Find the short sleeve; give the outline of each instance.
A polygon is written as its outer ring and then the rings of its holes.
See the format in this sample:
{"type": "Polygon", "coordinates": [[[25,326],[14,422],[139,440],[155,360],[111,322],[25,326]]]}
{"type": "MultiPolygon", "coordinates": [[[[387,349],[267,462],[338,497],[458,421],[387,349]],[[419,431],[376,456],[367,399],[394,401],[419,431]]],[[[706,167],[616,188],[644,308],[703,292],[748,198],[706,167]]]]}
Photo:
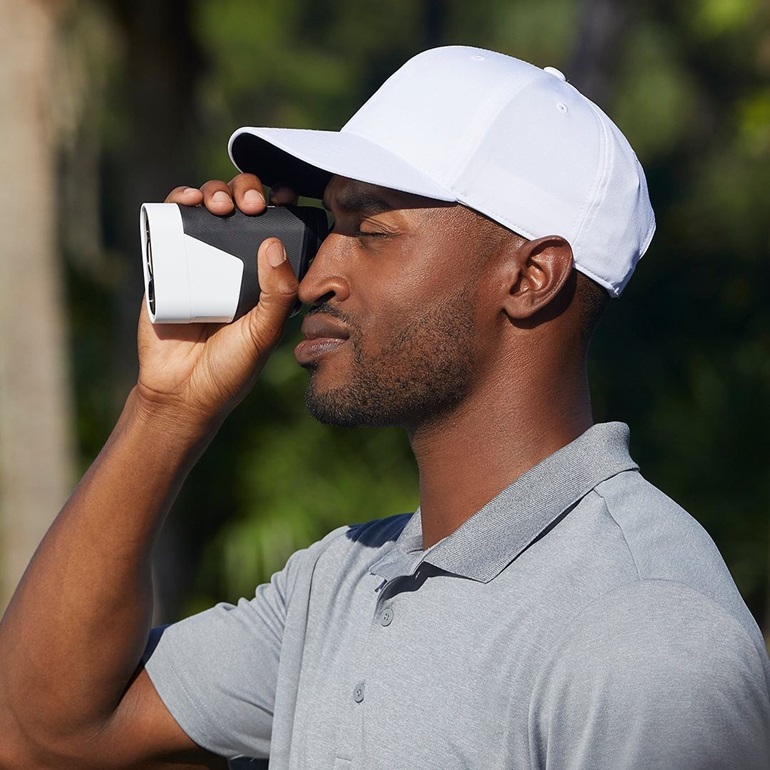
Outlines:
{"type": "Polygon", "coordinates": [[[294,585],[313,564],[315,547],[293,554],[283,570],[273,576],[270,582],[258,588],[252,600],[241,599],[236,605],[221,604],[166,628],[144,666],[161,699],[184,731],[199,745],[219,755],[232,758],[242,755],[265,759],[269,753],[279,664],[288,607],[294,585]]]}
{"type": "Polygon", "coordinates": [[[621,770],[767,770],[770,766],[770,703],[767,655],[742,625],[710,599],[689,588],[671,581],[642,581],[617,589],[589,607],[568,628],[540,673],[531,697],[529,725],[533,766],[545,770],[594,770],[601,767],[621,770]]]}

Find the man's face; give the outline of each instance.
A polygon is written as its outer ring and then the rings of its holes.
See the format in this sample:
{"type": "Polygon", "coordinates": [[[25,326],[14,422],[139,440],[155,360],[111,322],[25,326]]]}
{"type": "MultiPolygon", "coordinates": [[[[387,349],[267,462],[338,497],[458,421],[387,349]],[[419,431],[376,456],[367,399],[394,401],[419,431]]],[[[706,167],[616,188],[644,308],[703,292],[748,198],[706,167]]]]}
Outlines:
{"type": "Polygon", "coordinates": [[[342,426],[402,426],[412,430],[450,412],[472,389],[480,351],[477,311],[484,256],[478,215],[464,208],[334,176],[327,189],[324,203],[334,216],[334,226],[301,284],[300,299],[312,307],[303,323],[304,340],[295,348],[296,359],[311,373],[306,398],[309,409],[318,420],[342,426]]]}

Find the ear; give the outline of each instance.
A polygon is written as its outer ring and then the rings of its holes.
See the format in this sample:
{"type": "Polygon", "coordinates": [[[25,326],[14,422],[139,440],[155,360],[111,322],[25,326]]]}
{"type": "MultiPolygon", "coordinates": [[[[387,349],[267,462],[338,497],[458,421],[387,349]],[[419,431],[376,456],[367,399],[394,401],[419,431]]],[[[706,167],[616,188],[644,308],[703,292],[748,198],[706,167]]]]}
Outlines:
{"type": "Polygon", "coordinates": [[[526,241],[515,249],[509,262],[508,292],[504,300],[503,309],[512,320],[524,320],[532,317],[552,302],[559,294],[572,273],[574,264],[571,246],[565,239],[559,236],[546,236],[535,240],[526,241]]]}

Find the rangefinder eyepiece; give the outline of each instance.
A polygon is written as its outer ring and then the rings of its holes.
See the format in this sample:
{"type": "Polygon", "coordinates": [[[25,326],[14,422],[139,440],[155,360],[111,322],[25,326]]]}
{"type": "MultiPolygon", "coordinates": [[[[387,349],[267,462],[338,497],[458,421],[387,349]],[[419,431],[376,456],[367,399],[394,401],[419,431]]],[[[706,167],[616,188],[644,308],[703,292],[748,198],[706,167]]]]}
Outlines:
{"type": "Polygon", "coordinates": [[[280,238],[286,248],[288,259],[296,275],[301,279],[327,230],[326,213],[321,209],[310,207],[270,207],[260,216],[248,216],[237,210],[224,218],[213,214],[203,207],[189,207],[166,203],[144,203],[140,211],[140,232],[146,303],[152,323],[184,323],[205,322],[228,323],[238,318],[256,305],[259,295],[256,260],[256,253],[262,241],[271,236],[280,238]]]}

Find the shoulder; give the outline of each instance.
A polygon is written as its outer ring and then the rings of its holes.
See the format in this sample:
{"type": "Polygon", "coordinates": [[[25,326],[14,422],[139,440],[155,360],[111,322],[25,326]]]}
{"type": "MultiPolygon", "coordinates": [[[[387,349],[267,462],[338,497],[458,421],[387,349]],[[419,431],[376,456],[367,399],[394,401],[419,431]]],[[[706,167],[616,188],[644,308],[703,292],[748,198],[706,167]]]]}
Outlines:
{"type": "Polygon", "coordinates": [[[617,474],[599,483],[594,489],[605,501],[608,506],[620,513],[630,510],[641,511],[650,514],[673,516],[682,524],[690,523],[695,521],[691,515],[676,501],[648,480],[639,469],[631,469],[617,474]]]}
{"type": "Polygon", "coordinates": [[[640,580],[615,589],[586,607],[566,628],[542,668],[531,701],[531,726],[540,745],[549,745],[549,752],[564,750],[565,724],[577,735],[591,740],[583,748],[592,753],[593,766],[667,767],[674,756],[733,758],[712,764],[682,762],[681,767],[764,767],[770,723],[770,666],[765,652],[730,613],[710,598],[681,583],[664,580],[640,580]],[[621,758],[637,754],[646,760],[625,765],[621,758]]]}
{"type": "Polygon", "coordinates": [[[736,619],[756,642],[761,643],[761,637],[755,621],[749,612],[718,549],[710,536],[698,521],[679,505],[637,472],[626,472],[599,484],[593,491],[594,497],[601,501],[608,522],[617,529],[632,560],[639,580],[652,582],[662,581],[687,587],[711,600],[736,619]]]}
{"type": "MultiPolygon", "coordinates": [[[[708,667],[708,661],[719,659],[734,666],[749,666],[758,672],[763,671],[766,654],[760,650],[736,618],[714,600],[689,586],[671,580],[650,579],[631,582],[605,594],[586,606],[565,629],[552,655],[562,660],[567,656],[582,656],[586,661],[599,660],[605,663],[626,662],[633,657],[639,667],[650,669],[682,663],[682,658],[688,658],[685,669],[708,667]]],[[[627,669],[627,675],[633,677],[637,669],[627,669]]]]}
{"type": "Polygon", "coordinates": [[[296,552],[289,560],[288,565],[295,561],[313,561],[318,559],[328,552],[350,551],[354,552],[363,551],[371,552],[397,540],[401,533],[413,514],[409,513],[403,513],[384,518],[356,524],[341,526],[330,532],[322,539],[316,542],[306,549],[296,552]]]}
{"type": "Polygon", "coordinates": [[[356,564],[361,568],[369,565],[375,557],[376,552],[396,541],[413,514],[405,513],[358,524],[341,526],[330,532],[325,537],[306,548],[296,552],[291,556],[282,570],[273,577],[270,583],[283,582],[289,584],[322,576],[328,579],[350,572],[357,573],[356,564]]]}

